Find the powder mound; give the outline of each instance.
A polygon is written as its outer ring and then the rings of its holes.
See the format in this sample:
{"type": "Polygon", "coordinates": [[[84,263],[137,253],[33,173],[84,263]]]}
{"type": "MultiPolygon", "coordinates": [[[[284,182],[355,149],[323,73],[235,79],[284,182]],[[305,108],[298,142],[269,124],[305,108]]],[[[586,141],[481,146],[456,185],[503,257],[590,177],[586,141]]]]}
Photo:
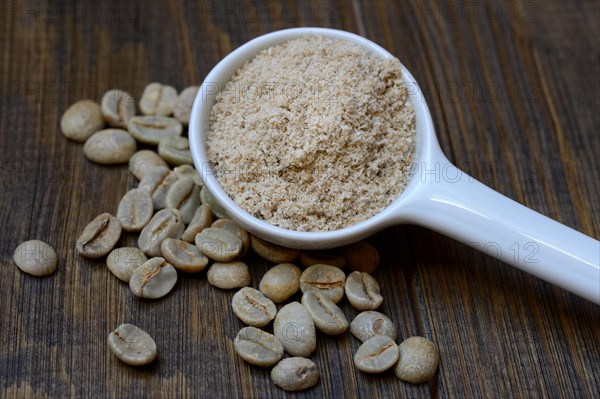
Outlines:
{"type": "Polygon", "coordinates": [[[401,65],[397,58],[383,59],[352,43],[318,36],[307,36],[264,50],[242,66],[221,90],[211,111],[211,128],[207,135],[207,153],[219,181],[225,192],[241,207],[254,216],[276,226],[298,231],[327,231],[340,229],[366,220],[380,212],[399,196],[408,180],[413,159],[416,138],[414,111],[402,78],[401,65]]]}

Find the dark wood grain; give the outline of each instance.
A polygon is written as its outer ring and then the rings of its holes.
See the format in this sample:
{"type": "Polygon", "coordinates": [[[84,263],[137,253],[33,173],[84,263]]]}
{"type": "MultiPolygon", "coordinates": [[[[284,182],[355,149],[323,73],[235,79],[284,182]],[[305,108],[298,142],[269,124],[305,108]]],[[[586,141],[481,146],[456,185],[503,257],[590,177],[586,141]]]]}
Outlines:
{"type": "MultiPolygon", "coordinates": [[[[399,225],[370,238],[383,257],[375,276],[381,283],[385,300],[382,310],[398,324],[400,337],[425,334],[438,344],[443,362],[431,383],[415,386],[401,382],[390,372],[371,377],[357,371],[351,361],[359,342],[347,334],[339,339],[319,335],[317,352],[312,356],[322,373],[318,387],[299,394],[286,394],[271,383],[268,370],[247,365],[234,354],[232,341],[242,324],[228,308],[233,294],[208,286],[205,275],[182,277],[173,293],[158,301],[140,300],[107,271],[103,260],[91,261],[75,255],[74,241],[85,224],[100,212],[114,212],[121,195],[136,184],[125,166],[105,167],[86,161],[80,144],[65,140],[59,129],[60,116],[71,103],[83,98],[99,99],[108,88],[124,88],[138,98],[147,82],[160,81],[182,88],[199,83],[222,57],[251,38],[274,30],[298,26],[324,26],[348,30],[368,37],[395,54],[416,77],[429,104],[441,146],[453,162],[496,190],[594,238],[600,235],[599,115],[600,103],[600,3],[596,1],[457,1],[446,3],[419,1],[132,1],[60,2],[35,0],[0,2],[0,158],[1,170],[0,221],[2,227],[0,281],[0,397],[206,397],[407,398],[430,397],[597,397],[600,378],[600,308],[446,237],[417,227],[399,225]],[[105,343],[107,334],[120,323],[131,322],[150,332],[159,345],[160,356],[155,364],[140,368],[127,367],[110,354],[105,343]],[[11,258],[18,243],[33,238],[45,240],[57,249],[60,270],[49,278],[34,278],[18,271],[11,258]]],[[[253,255],[249,257],[254,286],[270,265],[253,255]]],[[[135,235],[125,234],[119,245],[135,244],[135,235]]],[[[357,313],[345,302],[343,309],[349,318],[357,313]]]]}

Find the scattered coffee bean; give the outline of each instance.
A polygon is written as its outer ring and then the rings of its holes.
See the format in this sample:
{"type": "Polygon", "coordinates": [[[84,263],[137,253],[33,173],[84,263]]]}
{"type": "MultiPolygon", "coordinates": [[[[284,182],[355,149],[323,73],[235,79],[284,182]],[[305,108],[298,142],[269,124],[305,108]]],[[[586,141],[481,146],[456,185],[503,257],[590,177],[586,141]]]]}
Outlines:
{"type": "Polygon", "coordinates": [[[57,267],[57,256],[55,251],[51,246],[44,242],[39,240],[27,240],[16,247],[14,254],[13,259],[18,268],[24,272],[36,276],[46,276],[54,273],[57,267]]]}
{"type": "Polygon", "coordinates": [[[211,226],[211,224],[214,220],[214,216],[210,210],[206,205],[200,205],[196,210],[192,219],[186,229],[182,235],[182,240],[192,243],[195,243],[195,239],[196,235],[206,228],[211,226]]]}
{"type": "Polygon", "coordinates": [[[292,262],[298,258],[300,251],[295,249],[286,248],[266,241],[253,235],[251,237],[251,244],[252,248],[257,255],[268,261],[276,263],[288,263],[292,262]]]}
{"type": "Polygon", "coordinates": [[[334,335],[338,335],[346,331],[349,325],[349,324],[344,314],[341,310],[330,298],[319,291],[309,291],[303,294],[301,302],[311,316],[317,329],[325,334],[334,335]]]}
{"type": "Polygon", "coordinates": [[[270,323],[275,317],[277,310],[275,305],[271,300],[266,297],[259,291],[250,287],[244,287],[233,296],[232,303],[232,308],[237,317],[245,323],[251,326],[258,327],[263,327],[270,323]]]}
{"type": "Polygon", "coordinates": [[[164,202],[167,194],[170,188],[178,179],[174,172],[165,167],[158,166],[151,169],[145,173],[144,177],[139,183],[138,188],[147,190],[150,194],[152,198],[155,211],[164,208],[164,202]]]}
{"type": "Polygon", "coordinates": [[[109,254],[106,261],[107,268],[119,279],[128,283],[130,280],[131,276],[136,269],[148,260],[142,250],[136,247],[120,247],[112,250],[109,254]]]}
{"type": "Polygon", "coordinates": [[[319,378],[319,372],[313,362],[309,359],[301,357],[293,357],[281,360],[271,371],[271,378],[274,384],[286,391],[299,391],[307,389],[317,385],[319,378]]]}
{"type": "Polygon", "coordinates": [[[78,253],[85,257],[92,258],[99,258],[109,253],[120,238],[122,228],[120,223],[117,218],[108,213],[104,213],[99,215],[86,226],[76,242],[76,249],[78,253]]]}
{"type": "Polygon", "coordinates": [[[238,225],[231,219],[224,218],[214,221],[210,227],[217,228],[221,228],[229,231],[235,234],[239,238],[242,243],[242,249],[240,253],[236,258],[240,259],[241,258],[245,257],[251,245],[250,238],[250,234],[245,230],[238,225]]]}
{"type": "Polygon", "coordinates": [[[300,288],[299,280],[302,273],[301,269],[290,263],[285,263],[274,266],[266,272],[260,282],[259,287],[261,292],[276,303],[280,303],[286,300],[296,293],[300,288]]]}
{"type": "Polygon", "coordinates": [[[240,261],[234,261],[225,263],[219,262],[215,262],[209,269],[207,273],[207,279],[210,284],[218,288],[225,289],[231,289],[249,286],[251,282],[251,277],[248,266],[244,263],[240,261]]]}
{"type": "Polygon", "coordinates": [[[323,264],[319,264],[308,267],[304,270],[300,278],[300,287],[303,293],[312,290],[320,291],[331,299],[334,303],[338,303],[343,298],[344,292],[345,275],[343,271],[337,267],[323,264]]]}
{"type": "Polygon", "coordinates": [[[333,253],[321,251],[303,251],[300,255],[300,262],[304,268],[306,268],[316,264],[325,264],[338,267],[339,268],[344,268],[346,262],[344,257],[340,255],[333,253]]]}
{"type": "Polygon", "coordinates": [[[155,257],[161,255],[161,245],[163,240],[167,238],[179,238],[183,232],[185,227],[180,212],[175,209],[164,209],[157,212],[146,226],[142,230],[138,239],[138,246],[146,255],[155,257]]]}
{"type": "Polygon", "coordinates": [[[165,208],[178,209],[181,213],[184,223],[187,224],[191,222],[196,211],[200,205],[200,199],[199,195],[200,189],[191,178],[185,178],[183,179],[177,179],[171,186],[165,197],[164,206],[165,208]]]}
{"type": "Polygon", "coordinates": [[[151,219],[154,213],[153,202],[149,192],[143,189],[132,189],[123,196],[118,207],[117,218],[122,226],[123,230],[130,232],[139,232],[146,226],[151,219]]]}
{"type": "Polygon", "coordinates": [[[102,116],[100,105],[93,101],[89,100],[82,100],[75,103],[68,108],[63,115],[60,123],[62,132],[66,138],[79,142],[85,142],[90,136],[104,127],[105,122],[102,116]]]}
{"type": "Polygon", "coordinates": [[[174,165],[193,164],[188,138],[180,136],[174,136],[172,137],[166,137],[160,140],[158,147],[158,152],[161,157],[170,164],[174,165]]]}
{"type": "Polygon", "coordinates": [[[228,217],[224,209],[216,202],[214,198],[210,193],[207,187],[205,185],[201,190],[200,197],[201,195],[201,202],[209,207],[215,216],[219,218],[228,218],[228,217]]]}
{"type": "Polygon", "coordinates": [[[206,228],[196,235],[195,240],[196,245],[204,255],[216,261],[223,262],[227,262],[235,258],[240,253],[242,245],[240,239],[234,234],[226,230],[210,227],[212,228],[206,228]]]}
{"type": "Polygon", "coordinates": [[[346,260],[346,265],[349,270],[354,271],[359,271],[369,273],[373,273],[378,265],[380,257],[378,252],[375,247],[365,242],[358,242],[341,248],[341,253],[346,260]]]}
{"type": "Polygon", "coordinates": [[[377,335],[384,335],[389,337],[394,341],[397,337],[397,332],[396,327],[392,321],[388,317],[381,313],[376,311],[364,311],[357,315],[351,323],[350,328],[351,333],[362,342],[364,342],[377,335]]]}
{"type": "Polygon", "coordinates": [[[145,262],[136,269],[132,274],[129,282],[130,288],[133,294],[139,297],[153,299],[160,298],[168,294],[177,282],[177,270],[162,257],[154,257],[145,262]]]}
{"type": "Polygon", "coordinates": [[[399,359],[394,369],[396,376],[402,380],[415,384],[419,384],[428,380],[434,375],[439,363],[439,353],[438,349],[434,343],[428,339],[423,337],[415,336],[407,339],[399,345],[399,359]]]}
{"type": "Polygon", "coordinates": [[[126,128],[129,120],[134,116],[136,111],[134,98],[127,92],[120,90],[110,90],[103,95],[101,102],[101,110],[103,118],[111,127],[126,128]]]}
{"type": "Polygon", "coordinates": [[[173,170],[176,175],[180,179],[187,177],[193,178],[195,184],[200,187],[204,186],[202,180],[198,172],[192,165],[185,164],[175,167],[173,170]]]}
{"type": "Polygon", "coordinates": [[[151,336],[144,331],[131,324],[122,324],[114,331],[109,334],[108,339],[108,345],[110,349],[116,357],[128,365],[137,366],[145,365],[150,363],[156,358],[157,352],[157,347],[155,342],[151,336]]]}
{"type": "Polygon", "coordinates": [[[375,310],[382,304],[383,298],[380,294],[380,287],[374,278],[367,273],[355,271],[347,276],[345,284],[345,293],[347,298],[354,308],[358,310],[375,310]]]}
{"type": "Polygon", "coordinates": [[[316,348],[316,334],[313,320],[309,313],[304,306],[297,302],[291,302],[280,309],[275,318],[273,326],[274,334],[281,342],[286,352],[293,356],[299,356],[308,357],[316,348]]]}
{"type": "Polygon", "coordinates": [[[136,151],[137,147],[135,140],[127,131],[118,129],[105,129],[94,133],[85,143],[83,149],[85,156],[92,161],[101,164],[111,164],[126,163],[136,151]]]}
{"type": "Polygon", "coordinates": [[[149,115],[168,116],[173,112],[173,108],[177,99],[178,94],[174,87],[154,82],[147,85],[143,93],[139,103],[140,111],[145,115],[149,115]]]}
{"type": "Polygon", "coordinates": [[[142,180],[147,171],[154,167],[160,166],[168,168],[167,164],[158,154],[153,151],[149,150],[140,150],[133,154],[129,161],[129,170],[138,180],[142,180]]]}
{"type": "Polygon", "coordinates": [[[269,367],[278,363],[283,356],[284,352],[282,344],[273,335],[251,326],[242,328],[237,335],[234,342],[234,348],[238,355],[248,363],[263,367],[269,367]]]}
{"type": "Polygon", "coordinates": [[[376,335],[363,343],[357,351],[354,357],[354,362],[357,368],[362,371],[368,373],[380,373],[392,367],[398,361],[399,355],[398,347],[390,337],[382,335],[376,335]]]}
{"type": "Polygon", "coordinates": [[[209,261],[208,258],[201,254],[196,246],[187,242],[171,238],[165,238],[161,244],[161,252],[166,261],[173,265],[177,270],[188,273],[196,273],[202,271],[207,266],[209,261]]]}
{"type": "Polygon", "coordinates": [[[190,116],[193,104],[199,88],[198,86],[191,86],[184,89],[179,95],[175,103],[173,110],[174,117],[186,126],[189,124],[190,116]]]}
{"type": "Polygon", "coordinates": [[[127,124],[127,129],[135,139],[142,143],[156,145],[165,137],[180,136],[182,132],[182,126],[176,119],[162,116],[135,116],[130,119],[127,124]]]}

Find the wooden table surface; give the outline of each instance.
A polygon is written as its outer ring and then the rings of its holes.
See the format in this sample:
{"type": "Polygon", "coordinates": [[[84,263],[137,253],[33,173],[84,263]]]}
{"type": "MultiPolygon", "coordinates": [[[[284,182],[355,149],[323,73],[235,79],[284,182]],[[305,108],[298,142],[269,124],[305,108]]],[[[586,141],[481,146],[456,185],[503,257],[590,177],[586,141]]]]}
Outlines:
{"type": "MultiPolygon", "coordinates": [[[[158,301],[139,300],[106,269],[104,260],[90,261],[75,254],[74,241],[88,221],[103,211],[114,212],[122,194],[137,184],[124,166],[101,166],[85,160],[80,144],[65,140],[59,129],[60,116],[71,103],[84,98],[99,100],[106,89],[123,88],[138,98],[147,82],[157,81],[174,85],[178,90],[200,82],[223,56],[257,35],[294,26],[321,26],[345,29],[370,38],[397,56],[415,76],[429,105],[442,149],[453,162],[496,190],[587,235],[599,238],[600,10],[599,1],[454,1],[447,3],[420,1],[246,1],[242,2],[132,1],[0,1],[0,151],[2,191],[0,198],[1,232],[0,303],[0,397],[199,397],[214,398],[247,397],[480,398],[597,397],[600,374],[600,307],[441,235],[413,226],[398,226],[370,238],[383,257],[375,276],[382,285],[384,304],[380,309],[397,323],[400,338],[425,334],[438,344],[442,360],[436,377],[421,386],[403,383],[390,372],[370,377],[354,369],[352,357],[360,343],[347,333],[339,339],[318,335],[318,350],[311,356],[322,373],[320,385],[300,394],[286,394],[271,383],[268,370],[247,365],[234,354],[232,340],[242,325],[229,308],[233,293],[210,287],[205,274],[181,277],[173,293],[158,301]],[[150,333],[159,344],[159,359],[149,367],[132,368],[118,361],[107,349],[106,335],[122,322],[132,322],[150,333]],[[25,239],[43,239],[56,248],[60,267],[52,277],[36,278],[20,272],[11,261],[15,247],[25,239]]],[[[252,255],[248,258],[255,288],[269,264],[252,255]]],[[[118,245],[134,244],[137,236],[126,233],[118,245]]],[[[345,301],[343,309],[350,318],[355,313],[345,301]]]]}

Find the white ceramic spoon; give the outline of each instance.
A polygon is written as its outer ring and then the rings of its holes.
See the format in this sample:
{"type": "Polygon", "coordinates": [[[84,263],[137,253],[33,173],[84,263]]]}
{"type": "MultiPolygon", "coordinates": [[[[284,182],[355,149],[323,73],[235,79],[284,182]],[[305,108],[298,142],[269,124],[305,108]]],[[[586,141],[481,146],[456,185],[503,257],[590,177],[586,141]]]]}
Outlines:
{"type": "Polygon", "coordinates": [[[600,242],[546,217],[494,191],[452,165],[442,152],[437,141],[430,113],[417,83],[408,70],[403,67],[403,79],[409,85],[410,97],[416,113],[417,138],[415,172],[406,188],[394,202],[379,214],[366,221],[341,230],[325,232],[302,232],[287,230],[271,225],[248,214],[230,199],[221,188],[211,169],[205,150],[204,142],[209,123],[209,115],[217,93],[243,64],[263,49],[306,35],[320,35],[353,42],[383,57],[393,57],[385,49],[364,38],[345,31],[321,28],[295,28],[275,32],[258,37],[235,50],[214,67],[202,84],[194,104],[190,121],[189,136],[194,163],[209,190],[231,218],[253,234],[280,245],[303,249],[319,249],[337,247],[357,241],[389,226],[406,223],[424,226],[449,236],[596,303],[600,303],[600,242]]]}

